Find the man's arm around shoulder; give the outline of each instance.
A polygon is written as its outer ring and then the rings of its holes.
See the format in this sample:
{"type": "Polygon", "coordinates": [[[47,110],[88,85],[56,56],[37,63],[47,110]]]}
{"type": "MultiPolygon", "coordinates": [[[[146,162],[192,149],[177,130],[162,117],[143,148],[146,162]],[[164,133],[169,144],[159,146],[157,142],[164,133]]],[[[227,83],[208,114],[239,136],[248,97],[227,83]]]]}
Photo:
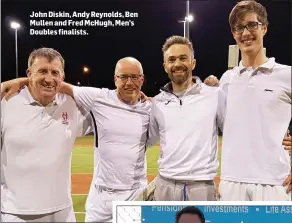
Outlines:
{"type": "Polygon", "coordinates": [[[62,93],[66,94],[72,97],[73,98],[74,98],[73,89],[73,85],[69,84],[65,82],[61,82],[63,83],[61,84],[59,92],[62,93]]]}
{"type": "Polygon", "coordinates": [[[19,93],[20,90],[23,86],[28,85],[29,81],[29,79],[27,78],[19,78],[11,80],[1,83],[1,98],[2,100],[4,96],[6,100],[8,100],[12,97],[19,93]]]}

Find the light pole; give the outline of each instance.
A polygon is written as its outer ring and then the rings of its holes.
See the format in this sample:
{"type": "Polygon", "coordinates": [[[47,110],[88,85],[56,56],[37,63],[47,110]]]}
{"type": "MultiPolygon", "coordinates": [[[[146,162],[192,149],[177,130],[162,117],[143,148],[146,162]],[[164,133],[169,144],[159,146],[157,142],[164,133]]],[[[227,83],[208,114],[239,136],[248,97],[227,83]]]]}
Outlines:
{"type": "Polygon", "coordinates": [[[89,87],[89,68],[86,66],[84,66],[83,68],[83,72],[86,76],[87,74],[87,83],[89,87]]]}
{"type": "Polygon", "coordinates": [[[13,20],[10,24],[11,28],[15,30],[15,49],[16,65],[16,78],[18,78],[18,53],[17,38],[17,31],[20,27],[20,24],[14,21],[13,20]]]}
{"type": "Polygon", "coordinates": [[[181,21],[177,21],[180,23],[183,23],[184,25],[184,37],[189,38],[189,33],[187,27],[187,23],[194,21],[193,20],[193,16],[191,15],[187,16],[189,17],[185,17],[185,19],[181,21]]]}
{"type": "Polygon", "coordinates": [[[189,18],[184,20],[187,22],[184,23],[185,27],[185,36],[188,40],[189,38],[189,22],[192,22],[190,21],[189,20],[190,16],[189,11],[189,0],[187,0],[186,3],[186,18],[189,18]]]}
{"type": "Polygon", "coordinates": [[[183,36],[186,37],[185,32],[186,28],[185,30],[186,26],[185,28],[186,21],[184,20],[182,21],[178,21],[179,23],[183,23],[183,29],[184,27],[183,31],[184,29],[183,33],[183,36]]]}

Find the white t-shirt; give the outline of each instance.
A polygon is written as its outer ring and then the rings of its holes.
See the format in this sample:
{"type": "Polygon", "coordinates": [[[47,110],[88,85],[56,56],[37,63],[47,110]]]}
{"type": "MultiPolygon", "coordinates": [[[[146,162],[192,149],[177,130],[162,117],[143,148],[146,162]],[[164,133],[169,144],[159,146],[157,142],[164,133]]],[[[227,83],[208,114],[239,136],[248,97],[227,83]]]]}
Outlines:
{"type": "Polygon", "coordinates": [[[151,105],[150,102],[140,103],[133,105],[128,105],[122,102],[118,99],[116,91],[114,90],[85,87],[74,87],[73,90],[75,99],[78,105],[83,107],[90,112],[93,117],[95,132],[95,148],[94,152],[97,153],[98,161],[96,164],[95,177],[95,184],[101,186],[113,189],[127,190],[147,186],[146,169],[146,160],[145,156],[147,135],[151,105]]]}
{"type": "Polygon", "coordinates": [[[217,143],[218,135],[218,125],[222,128],[224,119],[225,101],[225,94],[221,88],[208,87],[204,84],[196,84],[181,95],[177,96],[169,91],[169,85],[165,87],[161,93],[155,97],[152,103],[152,107],[150,119],[150,143],[156,142],[158,136],[160,139],[160,148],[161,154],[158,161],[159,167],[159,174],[166,178],[176,180],[190,181],[213,180],[216,175],[219,162],[217,157],[218,147],[217,143]]]}
{"type": "Polygon", "coordinates": [[[84,117],[78,109],[74,100],[69,96],[62,94],[57,94],[55,101],[45,107],[41,105],[33,99],[27,88],[23,88],[20,93],[12,98],[8,101],[2,99],[1,106],[2,115],[1,126],[1,130],[3,138],[1,152],[2,179],[3,187],[1,191],[2,199],[1,212],[16,214],[35,215],[49,213],[64,209],[72,205],[71,194],[71,152],[74,145],[75,138],[80,136],[88,130],[88,126],[91,122],[86,122],[84,117]]]}
{"type": "Polygon", "coordinates": [[[227,95],[227,102],[226,115],[223,134],[222,164],[221,171],[221,179],[230,181],[261,184],[276,185],[281,185],[291,170],[290,158],[288,152],[283,149],[282,143],[285,133],[288,128],[291,117],[291,67],[276,63],[274,58],[270,58],[268,61],[256,69],[248,68],[243,67],[242,63],[237,67],[232,70],[227,71],[222,77],[220,81],[221,86],[227,95]]]}

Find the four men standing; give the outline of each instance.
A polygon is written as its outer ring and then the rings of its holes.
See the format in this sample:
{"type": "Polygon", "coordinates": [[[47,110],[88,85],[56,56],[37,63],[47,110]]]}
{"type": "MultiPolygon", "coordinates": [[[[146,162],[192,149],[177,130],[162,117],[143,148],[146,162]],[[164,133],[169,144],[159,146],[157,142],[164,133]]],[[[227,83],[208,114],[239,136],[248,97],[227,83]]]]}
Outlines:
{"type": "MultiPolygon", "coordinates": [[[[95,133],[95,156],[97,160],[94,183],[90,191],[86,206],[86,221],[95,221],[108,222],[111,218],[111,200],[132,200],[147,187],[145,153],[146,143],[152,144],[160,140],[161,152],[159,160],[159,175],[156,183],[155,200],[216,200],[216,194],[213,180],[216,175],[218,166],[217,152],[217,134],[218,126],[223,132],[222,165],[221,180],[219,189],[221,200],[292,200],[282,184],[289,175],[291,166],[288,152],[282,148],[282,142],[291,119],[291,67],[276,63],[274,58],[267,58],[263,51],[263,39],[267,31],[267,13],[262,5],[253,1],[244,1],[238,3],[231,12],[229,21],[233,36],[241,50],[242,60],[239,66],[225,73],[220,80],[220,87],[209,87],[196,81],[191,75],[196,63],[192,43],[185,38],[177,36],[169,37],[163,46],[164,68],[171,82],[162,88],[160,93],[150,102],[140,101],[140,92],[144,79],[142,65],[135,58],[126,57],[117,62],[114,76],[116,90],[79,87],[72,86],[63,82],[64,74],[64,59],[53,49],[41,49],[33,52],[30,58],[28,71],[29,83],[20,93],[8,101],[2,100],[1,131],[3,135],[1,185],[3,180],[2,221],[74,221],[70,191],[70,165],[71,151],[75,138],[85,133],[88,127],[88,123],[85,118],[90,112],[95,133]],[[87,114],[83,115],[77,106],[85,108],[87,114]],[[58,178],[58,186],[52,185],[58,178]],[[34,193],[36,198],[27,197],[34,193]]],[[[10,82],[0,91],[10,88],[16,82],[10,82]]],[[[27,79],[20,79],[21,85],[28,84],[27,79]]]]}

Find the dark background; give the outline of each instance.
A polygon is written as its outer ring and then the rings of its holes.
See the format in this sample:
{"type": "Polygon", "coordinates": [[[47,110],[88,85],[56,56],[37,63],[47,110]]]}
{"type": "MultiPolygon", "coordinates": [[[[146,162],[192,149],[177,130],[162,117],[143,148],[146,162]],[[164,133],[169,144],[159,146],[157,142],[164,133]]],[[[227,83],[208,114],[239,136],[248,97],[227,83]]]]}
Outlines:
{"type": "MultiPolygon", "coordinates": [[[[146,77],[146,81],[143,91],[151,97],[157,94],[161,86],[168,82],[168,78],[162,66],[163,61],[161,48],[166,38],[172,35],[183,35],[183,23],[177,23],[185,17],[185,2],[181,0],[142,0],[122,0],[68,1],[62,0],[56,1],[28,0],[7,0],[2,2],[1,13],[1,30],[2,34],[1,43],[1,54],[2,82],[15,77],[15,45],[14,32],[9,25],[10,19],[15,19],[21,23],[22,27],[18,32],[19,76],[25,76],[28,56],[33,49],[41,47],[52,47],[59,51],[65,59],[65,65],[66,81],[76,85],[79,80],[83,85],[87,85],[87,76],[81,72],[84,65],[90,67],[90,86],[114,88],[113,77],[115,64],[121,57],[132,56],[141,61],[146,77]],[[64,11],[69,12],[76,11],[80,12],[87,11],[107,12],[116,11],[122,12],[129,11],[139,13],[139,17],[134,19],[135,27],[94,27],[86,28],[90,34],[86,36],[30,36],[29,31],[29,16],[32,11],[64,11]]],[[[210,75],[216,75],[219,79],[226,70],[228,63],[228,45],[236,44],[231,35],[227,17],[238,0],[209,0],[207,1],[190,1],[190,13],[194,15],[195,19],[190,25],[190,38],[194,45],[196,53],[197,65],[193,73],[203,80],[210,75]]],[[[267,49],[267,56],[276,58],[278,63],[291,65],[291,4],[289,0],[259,0],[267,8],[269,24],[268,33],[265,38],[264,45],[267,49]]]]}

